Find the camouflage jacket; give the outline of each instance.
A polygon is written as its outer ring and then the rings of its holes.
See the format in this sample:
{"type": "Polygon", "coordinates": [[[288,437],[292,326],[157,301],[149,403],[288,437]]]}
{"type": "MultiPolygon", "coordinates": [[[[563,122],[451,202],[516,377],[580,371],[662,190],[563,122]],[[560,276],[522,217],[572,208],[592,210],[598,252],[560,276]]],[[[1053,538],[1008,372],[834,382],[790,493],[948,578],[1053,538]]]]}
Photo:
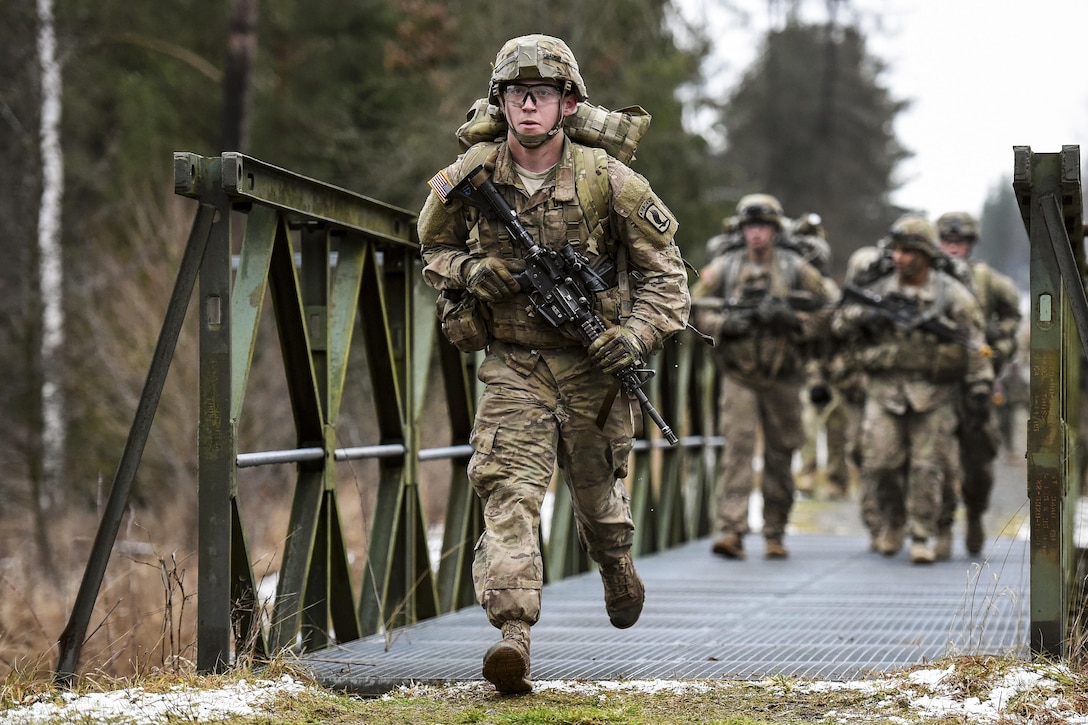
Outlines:
{"type": "Polygon", "coordinates": [[[970,276],[970,288],[978,301],[982,312],[987,343],[994,349],[994,358],[995,374],[1000,375],[1004,366],[1016,353],[1021,320],[1020,303],[1020,293],[1012,279],[998,272],[983,261],[968,257],[970,276]]]}
{"type": "MultiPolygon", "coordinates": [[[[603,168],[579,168],[574,156],[585,148],[565,138],[562,153],[551,180],[530,197],[515,169],[506,142],[494,146],[495,163],[492,180],[540,247],[558,249],[569,241],[597,268],[611,267],[613,287],[597,295],[597,310],[610,322],[622,322],[641,338],[652,352],[658,350],[667,337],[685,327],[691,306],[684,264],[674,240],[677,224],[674,216],[653,191],[646,179],[613,157],[601,154],[606,160],[603,168]],[[607,173],[608,183],[607,213],[598,220],[604,229],[592,235],[585,219],[592,216],[580,207],[576,178],[577,174],[607,173]]],[[[486,219],[477,209],[456,201],[445,207],[433,192],[427,199],[419,215],[418,226],[425,280],[436,289],[465,289],[463,270],[469,261],[485,255],[518,260],[525,251],[514,247],[510,237],[499,221],[486,219]]],[[[552,327],[534,313],[525,292],[490,305],[490,323],[493,339],[539,348],[571,347],[580,344],[575,336],[552,327]]],[[[451,180],[460,180],[471,169],[462,167],[472,148],[445,170],[451,180]]]]}

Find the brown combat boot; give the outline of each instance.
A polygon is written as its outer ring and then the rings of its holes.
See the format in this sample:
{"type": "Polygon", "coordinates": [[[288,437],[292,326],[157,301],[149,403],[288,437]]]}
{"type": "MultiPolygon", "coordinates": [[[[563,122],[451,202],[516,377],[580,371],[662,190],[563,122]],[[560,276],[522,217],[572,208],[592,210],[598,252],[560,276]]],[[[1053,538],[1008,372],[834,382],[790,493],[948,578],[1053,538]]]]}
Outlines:
{"type": "Polygon", "coordinates": [[[982,522],[982,517],[981,513],[973,512],[969,511],[967,515],[967,524],[965,542],[968,552],[972,554],[979,554],[982,550],[985,538],[985,534],[982,522]]]}
{"type": "Polygon", "coordinates": [[[904,531],[902,527],[895,527],[887,525],[882,529],[880,536],[879,545],[880,552],[886,556],[893,556],[898,553],[902,547],[904,538],[904,531]]]}
{"type": "Polygon", "coordinates": [[[937,561],[947,561],[951,558],[952,550],[952,535],[951,526],[942,526],[938,528],[934,549],[934,556],[937,561]]]}
{"type": "Polygon", "coordinates": [[[933,548],[929,546],[926,539],[920,538],[914,538],[910,547],[910,558],[912,563],[919,564],[929,564],[935,561],[935,553],[933,548]]]}
{"type": "Polygon", "coordinates": [[[734,559],[744,559],[745,555],[742,537],[736,533],[729,533],[724,535],[714,542],[712,548],[712,552],[721,556],[734,559]]]}
{"type": "Polygon", "coordinates": [[[612,625],[617,628],[624,629],[632,626],[638,621],[645,601],[645,587],[634,566],[629,552],[620,559],[600,566],[600,572],[604,586],[605,606],[612,625]]]}
{"type": "Polygon", "coordinates": [[[765,558],[770,559],[784,559],[788,557],[789,553],[784,546],[780,537],[767,537],[765,547],[765,558]]]}
{"type": "Polygon", "coordinates": [[[519,694],[531,691],[532,685],[530,678],[530,624],[520,620],[513,620],[502,623],[502,639],[491,646],[483,657],[483,675],[486,680],[492,683],[498,692],[505,694],[519,694]]]}

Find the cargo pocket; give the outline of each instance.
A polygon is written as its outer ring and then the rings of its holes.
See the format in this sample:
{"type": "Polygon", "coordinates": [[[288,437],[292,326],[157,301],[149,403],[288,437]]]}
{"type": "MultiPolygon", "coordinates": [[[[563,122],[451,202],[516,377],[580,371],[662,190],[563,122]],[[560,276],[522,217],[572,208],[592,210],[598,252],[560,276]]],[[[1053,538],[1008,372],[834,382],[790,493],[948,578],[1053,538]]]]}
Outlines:
{"type": "Polygon", "coordinates": [[[948,383],[960,380],[966,375],[968,366],[967,352],[960,344],[943,343],[937,345],[932,355],[932,368],[930,372],[931,380],[936,383],[948,383]]]}
{"type": "Polygon", "coordinates": [[[629,463],[630,457],[633,447],[633,438],[626,436],[624,437],[611,440],[610,442],[612,457],[612,464],[615,478],[622,480],[627,478],[629,471],[629,463]]]}
{"type": "Polygon", "coordinates": [[[462,294],[459,299],[449,299],[442,293],[436,303],[436,309],[443,333],[449,342],[462,352],[474,352],[485,348],[491,340],[488,308],[472,294],[462,294]]]}
{"type": "Polygon", "coordinates": [[[494,482],[496,478],[494,469],[501,467],[492,455],[494,443],[500,426],[492,424],[475,425],[470,435],[469,443],[473,450],[467,468],[467,473],[475,491],[480,498],[485,498],[494,487],[494,482]]]}

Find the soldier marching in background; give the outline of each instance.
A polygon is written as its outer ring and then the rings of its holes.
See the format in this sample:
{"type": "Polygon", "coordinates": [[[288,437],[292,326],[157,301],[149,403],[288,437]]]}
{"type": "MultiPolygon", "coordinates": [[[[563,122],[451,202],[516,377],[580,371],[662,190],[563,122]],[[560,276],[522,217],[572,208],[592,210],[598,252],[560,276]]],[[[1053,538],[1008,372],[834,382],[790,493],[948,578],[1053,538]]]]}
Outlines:
{"type": "MultiPolygon", "coordinates": [[[[846,454],[857,471],[859,479],[859,502],[861,518],[870,535],[870,550],[879,551],[879,539],[884,525],[875,494],[875,485],[864,473],[862,466],[862,451],[861,447],[867,379],[858,362],[859,347],[855,344],[832,339],[833,349],[827,368],[829,380],[838,392],[846,423],[846,454]]],[[[848,260],[843,285],[848,286],[867,287],[880,278],[894,272],[891,254],[887,247],[887,240],[881,240],[878,244],[860,247],[853,252],[848,260]]]]}
{"type": "MultiPolygon", "coordinates": [[[[818,453],[819,433],[823,430],[826,456],[823,470],[827,485],[827,498],[834,500],[846,497],[851,477],[851,463],[848,455],[850,427],[849,413],[837,384],[832,378],[830,367],[833,357],[830,341],[825,340],[815,346],[814,354],[806,366],[806,382],[801,394],[804,440],[800,448],[800,470],[795,482],[798,493],[815,494],[820,472],[818,453]]],[[[800,252],[824,274],[829,296],[837,299],[839,289],[830,276],[831,253],[820,215],[812,212],[801,215],[789,225],[789,247],[800,252]]]]}
{"type": "Polygon", "coordinates": [[[744,537],[748,532],[748,504],[756,480],[753,464],[758,433],[763,437],[763,466],[761,484],[763,499],[765,554],[769,559],[789,556],[783,540],[794,496],[794,482],[791,467],[793,454],[802,441],[800,393],[814,341],[825,336],[830,303],[834,300],[823,277],[816,267],[794,251],[775,242],[785,229],[782,206],[772,195],[752,194],[740,199],[735,220],[745,243],[728,249],[709,261],[693,291],[695,325],[716,338],[715,360],[721,374],[720,427],[726,442],[717,483],[719,536],[712,546],[713,552],[732,559],[744,559],[744,537]]]}
{"type": "MultiPolygon", "coordinates": [[[[979,239],[979,224],[968,212],[948,212],[939,217],[936,224],[942,251],[951,258],[966,261],[970,274],[967,285],[974,294],[982,311],[986,341],[992,351],[995,378],[1000,378],[1006,365],[1016,354],[1021,319],[1019,290],[1010,278],[998,272],[984,262],[970,256],[979,239]]],[[[960,446],[959,486],[949,489],[943,518],[948,524],[939,534],[938,558],[947,558],[951,551],[951,523],[957,502],[955,492],[958,488],[965,507],[966,523],[965,545],[972,555],[982,551],[985,535],[982,517],[988,507],[994,482],[994,460],[1000,448],[1001,436],[997,416],[993,414],[973,416],[969,410],[968,390],[962,390],[959,404],[960,424],[957,430],[960,446]]]]}
{"type": "Polygon", "coordinates": [[[844,302],[832,318],[832,331],[843,344],[856,347],[856,365],[867,377],[862,439],[862,475],[872,487],[883,521],[877,547],[888,557],[899,552],[907,535],[911,536],[910,561],[924,565],[937,559],[934,546],[950,462],[958,456],[955,434],[957,423],[956,407],[961,386],[967,390],[971,416],[988,415],[993,375],[984,337],[981,310],[973,295],[957,280],[934,265],[940,254],[933,225],[919,215],[907,214],[893,223],[888,241],[895,273],[878,278],[865,288],[844,287],[844,302]]]}

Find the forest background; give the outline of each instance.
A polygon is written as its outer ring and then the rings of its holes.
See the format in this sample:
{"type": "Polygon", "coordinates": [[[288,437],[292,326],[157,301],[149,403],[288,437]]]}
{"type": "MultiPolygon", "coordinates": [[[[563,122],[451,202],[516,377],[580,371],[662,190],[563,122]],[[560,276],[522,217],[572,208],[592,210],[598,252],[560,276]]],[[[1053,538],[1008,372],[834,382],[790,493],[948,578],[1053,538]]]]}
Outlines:
{"type": "MultiPolygon", "coordinates": [[[[449,0],[168,0],[40,0],[5,4],[0,19],[0,156],[9,170],[0,180],[0,472],[0,671],[51,667],[142,386],[195,209],[193,201],[172,194],[172,152],[187,151],[209,156],[233,150],[407,209],[420,209],[430,176],[459,152],[454,133],[474,100],[486,94],[491,61],[506,38],[539,31],[564,38],[578,57],[592,103],[614,109],[638,103],[654,116],[632,166],[646,176],[680,221],[678,240],[688,260],[700,266],[704,247],[745,192],[775,193],[791,216],[814,211],[822,216],[840,275],[852,250],[881,238],[900,210],[889,201],[899,164],[911,154],[894,135],[894,120],[911,101],[891,96],[848,0],[830,0],[823,21],[800,21],[794,3],[770,1],[780,22],[750,40],[762,50],[727,97],[708,97],[703,69],[714,40],[684,21],[671,0],[611,0],[588,7],[577,1],[478,3],[449,0]],[[51,88],[59,92],[58,146],[47,144],[51,88]],[[42,28],[53,28],[58,76],[49,77],[42,28]],[[716,119],[706,137],[688,129],[694,113],[716,119]],[[64,435],[50,436],[51,407],[64,435]],[[48,244],[50,220],[57,220],[54,244],[48,244]]],[[[182,615],[196,579],[196,330],[189,320],[180,341],[102,594],[100,622],[84,652],[84,665],[123,675],[192,656],[193,614],[182,615]]],[[[294,447],[275,334],[255,358],[241,450],[294,447]]],[[[255,568],[275,572],[291,496],[292,473],[267,467],[239,475],[240,496],[252,510],[255,568]]],[[[1008,184],[996,188],[983,213],[984,256],[1027,288],[1027,240],[1008,184]]],[[[364,551],[375,479],[362,464],[347,469],[346,526],[364,551]]],[[[349,408],[339,430],[346,446],[372,444],[374,427],[366,411],[367,379],[348,380],[349,408]]],[[[422,481],[428,521],[441,521],[443,470],[435,470],[422,481]]]]}

